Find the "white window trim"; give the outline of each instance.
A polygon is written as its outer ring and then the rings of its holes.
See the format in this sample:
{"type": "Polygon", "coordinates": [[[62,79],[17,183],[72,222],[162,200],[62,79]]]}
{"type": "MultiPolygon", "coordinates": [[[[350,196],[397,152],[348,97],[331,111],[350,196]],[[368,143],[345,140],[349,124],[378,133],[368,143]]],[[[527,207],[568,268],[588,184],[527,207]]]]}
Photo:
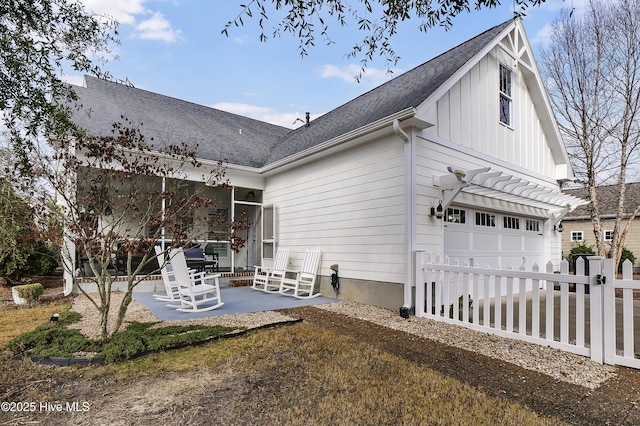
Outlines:
{"type": "Polygon", "coordinates": [[[498,91],[499,123],[513,130],[514,126],[513,121],[514,121],[513,106],[514,102],[513,97],[514,73],[513,68],[499,61],[498,74],[498,91]],[[501,77],[502,79],[501,70],[503,66],[509,73],[510,79],[510,89],[511,93],[507,93],[502,91],[501,84],[501,77]],[[509,102],[509,110],[508,123],[503,122],[501,118],[502,118],[501,110],[502,104],[502,99],[503,95],[509,102]]]}
{"type": "Polygon", "coordinates": [[[571,241],[584,241],[584,235],[583,231],[571,231],[571,241]],[[579,233],[580,238],[574,238],[574,233],[577,237],[579,233]]]}

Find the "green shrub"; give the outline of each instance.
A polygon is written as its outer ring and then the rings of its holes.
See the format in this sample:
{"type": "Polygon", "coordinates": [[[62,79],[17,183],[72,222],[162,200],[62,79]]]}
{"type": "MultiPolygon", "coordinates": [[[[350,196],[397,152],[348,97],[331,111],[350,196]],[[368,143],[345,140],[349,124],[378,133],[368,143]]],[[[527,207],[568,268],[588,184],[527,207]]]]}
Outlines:
{"type": "Polygon", "coordinates": [[[13,280],[17,280],[25,276],[30,276],[48,274],[58,266],[57,253],[42,242],[36,242],[32,243],[25,243],[10,250],[0,250],[0,276],[7,277],[13,280]]]}
{"type": "Polygon", "coordinates": [[[38,300],[44,291],[44,287],[39,283],[35,283],[31,284],[26,284],[13,287],[18,295],[20,297],[26,300],[27,304],[31,304],[38,300]]]}
{"type": "Polygon", "coordinates": [[[148,352],[181,347],[206,341],[212,338],[222,336],[234,329],[228,327],[199,325],[175,326],[152,328],[156,323],[142,323],[134,322],[124,331],[116,334],[112,337],[98,340],[90,340],[76,330],[67,329],[63,324],[78,318],[79,314],[61,315],[58,322],[41,326],[30,332],[23,334],[9,343],[7,347],[15,353],[31,356],[35,355],[45,357],[73,357],[75,353],[84,352],[95,353],[98,357],[103,357],[106,362],[113,362],[129,359],[141,354],[148,352]]]}
{"type": "Polygon", "coordinates": [[[73,311],[68,310],[59,314],[59,318],[58,320],[59,324],[66,325],[72,324],[80,321],[82,317],[80,313],[73,311]]]}
{"type": "Polygon", "coordinates": [[[77,330],[71,330],[56,324],[49,324],[38,327],[34,330],[23,334],[12,341],[6,346],[15,353],[29,356],[34,355],[45,357],[68,357],[77,352],[88,352],[92,351],[92,342],[89,340],[77,330]]]}
{"type": "Polygon", "coordinates": [[[622,269],[622,265],[627,258],[631,263],[633,265],[635,264],[636,258],[633,253],[628,249],[625,247],[623,247],[620,259],[618,266],[618,269],[621,273],[622,269]]]}
{"type": "Polygon", "coordinates": [[[150,328],[156,323],[144,323],[132,322],[126,330],[104,341],[101,352],[107,362],[111,362],[128,359],[142,352],[155,351],[179,347],[204,341],[213,337],[221,336],[229,332],[231,328],[220,326],[193,325],[181,326],[176,325],[156,328],[150,328]]]}
{"type": "Polygon", "coordinates": [[[570,252],[570,254],[569,259],[572,255],[577,254],[590,254],[595,255],[596,253],[594,250],[592,245],[588,245],[586,241],[587,240],[585,240],[580,243],[575,243],[570,252]]]}

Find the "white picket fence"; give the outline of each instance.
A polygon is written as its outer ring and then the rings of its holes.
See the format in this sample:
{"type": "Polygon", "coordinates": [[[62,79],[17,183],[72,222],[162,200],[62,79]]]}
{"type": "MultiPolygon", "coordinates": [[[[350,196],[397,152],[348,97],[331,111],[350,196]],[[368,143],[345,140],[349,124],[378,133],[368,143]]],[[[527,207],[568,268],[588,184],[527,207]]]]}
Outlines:
{"type": "Polygon", "coordinates": [[[451,261],[422,252],[416,252],[416,316],[429,318],[459,325],[476,330],[556,348],[589,357],[598,363],[617,364],[640,369],[640,360],[635,356],[640,351],[634,347],[640,342],[635,335],[640,315],[640,303],[633,300],[633,289],[640,289],[640,281],[633,281],[631,262],[624,262],[622,280],[616,279],[613,261],[594,256],[589,258],[589,275],[584,275],[585,262],[581,258],[576,261],[576,275],[569,274],[569,263],[563,259],[559,273],[554,271],[550,261],[542,272],[535,263],[529,270],[523,265],[517,268],[494,269],[459,264],[457,260],[451,261]],[[616,289],[621,289],[622,298],[615,298],[616,289]]]}

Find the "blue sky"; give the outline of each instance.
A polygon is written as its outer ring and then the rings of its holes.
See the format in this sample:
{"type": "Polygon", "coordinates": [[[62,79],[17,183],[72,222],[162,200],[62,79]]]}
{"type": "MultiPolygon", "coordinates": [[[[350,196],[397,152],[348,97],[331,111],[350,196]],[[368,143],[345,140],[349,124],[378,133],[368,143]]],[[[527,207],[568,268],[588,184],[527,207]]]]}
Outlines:
{"type": "MultiPolygon", "coordinates": [[[[318,33],[315,47],[309,48],[309,56],[301,57],[297,49],[298,40],[288,35],[261,43],[258,38],[260,33],[257,19],[244,19],[244,26],[230,28],[228,37],[220,33],[227,22],[234,19],[241,11],[240,4],[249,0],[81,0],[89,10],[112,16],[120,22],[119,33],[121,44],[115,48],[116,58],[102,66],[117,79],[129,80],[135,87],[289,127],[308,110],[313,118],[350,100],[391,78],[382,59],[370,63],[360,83],[354,81],[359,69],[359,60],[345,57],[353,44],[361,40],[362,34],[334,23],[329,29],[333,44],[327,45],[318,33]]],[[[393,71],[397,75],[416,66],[513,16],[512,0],[504,0],[498,8],[478,12],[473,10],[456,18],[450,31],[435,27],[426,33],[418,31],[418,21],[405,21],[391,43],[401,59],[393,71]]],[[[523,21],[534,50],[544,43],[549,25],[557,18],[561,7],[575,7],[579,14],[586,0],[548,0],[542,6],[530,8],[523,21]]],[[[265,26],[269,35],[278,21],[275,13],[265,26]]],[[[79,75],[68,74],[64,79],[79,85],[83,78],[79,75]]]]}

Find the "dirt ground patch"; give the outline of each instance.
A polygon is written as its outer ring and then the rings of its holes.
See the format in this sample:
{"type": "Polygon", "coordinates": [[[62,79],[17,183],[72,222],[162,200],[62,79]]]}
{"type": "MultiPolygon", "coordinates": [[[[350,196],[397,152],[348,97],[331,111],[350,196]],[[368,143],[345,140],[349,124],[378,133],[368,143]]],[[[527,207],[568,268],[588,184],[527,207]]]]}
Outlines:
{"type": "Polygon", "coordinates": [[[628,425],[640,425],[640,371],[626,368],[618,368],[616,377],[607,381],[599,388],[594,390],[560,381],[543,374],[534,372],[502,361],[424,339],[341,315],[330,316],[324,311],[309,307],[284,312],[290,315],[297,314],[306,321],[317,326],[335,330],[342,334],[348,334],[388,352],[477,388],[488,394],[522,404],[541,414],[553,417],[570,424],[587,425],[603,424],[628,425]]]}

